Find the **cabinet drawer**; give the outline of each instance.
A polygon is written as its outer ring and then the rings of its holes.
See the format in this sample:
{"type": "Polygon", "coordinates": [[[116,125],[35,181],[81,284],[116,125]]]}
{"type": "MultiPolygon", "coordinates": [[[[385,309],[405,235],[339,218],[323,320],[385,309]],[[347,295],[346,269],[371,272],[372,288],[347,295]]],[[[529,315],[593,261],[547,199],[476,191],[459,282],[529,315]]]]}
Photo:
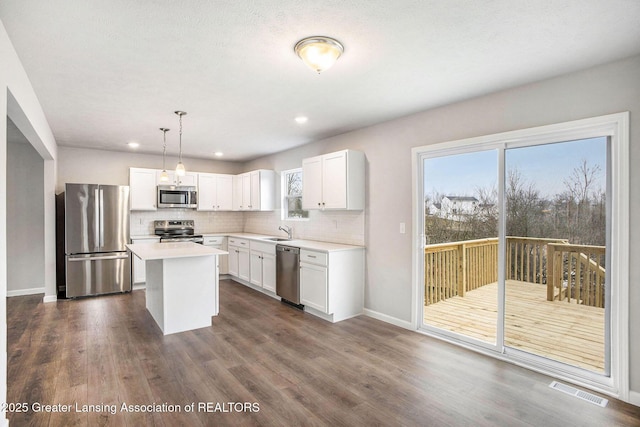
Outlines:
{"type": "Polygon", "coordinates": [[[224,241],[225,236],[204,236],[203,239],[203,244],[206,245],[222,245],[224,241]]]}
{"type": "Polygon", "coordinates": [[[251,241],[250,244],[250,249],[253,251],[257,251],[269,254],[275,254],[275,248],[276,244],[275,243],[271,243],[256,241],[251,241]]]}
{"type": "Polygon", "coordinates": [[[318,252],[301,249],[300,254],[300,261],[314,264],[326,266],[327,264],[327,253],[322,252],[318,252]]]}
{"type": "Polygon", "coordinates": [[[228,240],[228,245],[231,246],[244,247],[249,248],[249,242],[248,240],[230,237],[228,240]]]}

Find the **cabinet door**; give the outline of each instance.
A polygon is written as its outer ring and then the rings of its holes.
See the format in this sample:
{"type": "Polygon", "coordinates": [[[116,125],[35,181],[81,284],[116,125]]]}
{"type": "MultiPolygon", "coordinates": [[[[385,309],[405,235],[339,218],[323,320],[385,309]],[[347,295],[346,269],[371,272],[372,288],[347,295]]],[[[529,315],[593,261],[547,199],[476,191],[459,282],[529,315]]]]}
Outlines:
{"type": "Polygon", "coordinates": [[[232,177],[233,205],[233,210],[236,211],[242,210],[242,178],[239,174],[232,177]]]}
{"type": "Polygon", "coordinates": [[[251,198],[251,174],[241,174],[242,184],[242,202],[240,206],[241,210],[252,210],[251,203],[252,199],[251,198]]]}
{"type": "Polygon", "coordinates": [[[233,207],[233,176],[229,175],[218,175],[216,178],[216,194],[217,198],[216,205],[216,210],[232,211],[233,207]]]}
{"type": "Polygon", "coordinates": [[[328,297],[327,288],[327,268],[305,263],[300,263],[300,281],[301,303],[325,313],[327,313],[327,301],[328,297]]]}
{"type": "Polygon", "coordinates": [[[157,195],[156,184],[156,171],[152,169],[147,169],[131,168],[130,171],[129,183],[130,189],[130,210],[137,210],[156,211],[156,199],[157,195]]]}
{"type": "Polygon", "coordinates": [[[323,193],[322,207],[329,209],[347,209],[347,168],[346,161],[347,152],[341,152],[333,153],[323,156],[322,167],[322,187],[323,193]]]}
{"type": "Polygon", "coordinates": [[[245,248],[238,248],[238,277],[243,280],[250,281],[250,263],[249,250],[245,248]]]}
{"type": "MultiPolygon", "coordinates": [[[[138,256],[132,255],[133,263],[133,283],[141,283],[146,282],[146,262],[137,257],[138,256]]],[[[150,238],[151,239],[132,239],[132,243],[137,244],[148,244],[155,243],[159,242],[159,238],[154,239],[150,238]]]]}
{"type": "Polygon", "coordinates": [[[303,184],[302,201],[303,209],[322,209],[322,156],[318,156],[313,158],[303,159],[302,169],[303,171],[303,184]]]}
{"type": "Polygon", "coordinates": [[[199,174],[198,179],[198,200],[197,211],[211,211],[216,209],[216,179],[215,175],[209,174],[199,174]]]}
{"type": "Polygon", "coordinates": [[[262,285],[264,289],[271,291],[275,293],[276,291],[276,260],[275,255],[264,253],[262,255],[262,285]]]}
{"type": "Polygon", "coordinates": [[[188,172],[182,177],[176,177],[176,185],[189,186],[196,186],[197,184],[197,173],[192,172],[188,172]]]}
{"type": "Polygon", "coordinates": [[[250,173],[250,202],[249,206],[250,210],[261,210],[261,177],[259,171],[255,171],[250,173]]]}
{"type": "Polygon", "coordinates": [[[175,170],[167,170],[169,180],[165,182],[161,182],[160,179],[161,171],[158,170],[156,176],[157,181],[157,185],[165,185],[188,186],[198,186],[198,174],[194,172],[187,172],[184,176],[180,177],[175,174],[175,170]]]}
{"type": "Polygon", "coordinates": [[[239,277],[239,248],[231,246],[229,246],[228,251],[229,252],[228,259],[228,274],[229,274],[235,277],[239,277]]]}
{"type": "Polygon", "coordinates": [[[262,278],[263,274],[262,257],[262,252],[254,251],[250,251],[250,282],[254,285],[262,287],[263,286],[263,282],[262,278]]]}
{"type": "Polygon", "coordinates": [[[146,262],[137,257],[138,256],[133,255],[133,277],[134,283],[141,283],[146,281],[146,262]]]}

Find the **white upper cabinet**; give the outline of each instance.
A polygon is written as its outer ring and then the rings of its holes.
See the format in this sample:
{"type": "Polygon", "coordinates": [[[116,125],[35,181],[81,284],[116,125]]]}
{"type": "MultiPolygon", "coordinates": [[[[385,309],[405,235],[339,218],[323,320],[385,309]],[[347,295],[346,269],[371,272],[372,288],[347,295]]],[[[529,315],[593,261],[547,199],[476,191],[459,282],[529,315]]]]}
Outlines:
{"type": "Polygon", "coordinates": [[[156,174],[156,181],[157,185],[164,185],[187,186],[197,186],[198,173],[194,172],[186,172],[184,176],[181,177],[177,176],[173,170],[168,170],[167,173],[169,177],[169,181],[161,181],[160,178],[162,171],[157,169],[156,174]]]}
{"type": "Polygon", "coordinates": [[[303,195],[302,199],[303,209],[309,210],[314,209],[327,209],[360,210],[364,209],[365,201],[365,162],[364,153],[352,150],[345,150],[305,159],[302,163],[303,175],[303,195]]]}
{"type": "Polygon", "coordinates": [[[275,172],[271,170],[258,170],[238,175],[233,178],[233,210],[267,211],[274,210],[275,206],[275,172]]]}
{"type": "Polygon", "coordinates": [[[130,188],[130,210],[149,211],[153,211],[157,210],[156,203],[156,169],[130,168],[129,184],[130,188]]]}
{"type": "Polygon", "coordinates": [[[198,173],[198,205],[197,210],[202,211],[229,211],[233,209],[232,201],[233,199],[233,175],[218,174],[198,173]]]}

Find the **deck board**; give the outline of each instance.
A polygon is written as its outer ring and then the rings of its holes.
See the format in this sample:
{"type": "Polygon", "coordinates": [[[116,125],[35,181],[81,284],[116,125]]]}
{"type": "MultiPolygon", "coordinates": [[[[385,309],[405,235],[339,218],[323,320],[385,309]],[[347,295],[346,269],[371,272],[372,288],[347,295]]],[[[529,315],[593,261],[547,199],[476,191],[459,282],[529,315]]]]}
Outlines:
{"type": "MultiPolygon", "coordinates": [[[[505,324],[505,345],[542,356],[600,373],[604,371],[604,309],[560,301],[546,301],[546,286],[512,280],[508,280],[506,285],[505,324]]],[[[462,334],[488,342],[495,343],[496,339],[497,307],[497,283],[493,283],[466,293],[465,297],[456,297],[424,307],[424,319],[426,324],[462,334]]]]}

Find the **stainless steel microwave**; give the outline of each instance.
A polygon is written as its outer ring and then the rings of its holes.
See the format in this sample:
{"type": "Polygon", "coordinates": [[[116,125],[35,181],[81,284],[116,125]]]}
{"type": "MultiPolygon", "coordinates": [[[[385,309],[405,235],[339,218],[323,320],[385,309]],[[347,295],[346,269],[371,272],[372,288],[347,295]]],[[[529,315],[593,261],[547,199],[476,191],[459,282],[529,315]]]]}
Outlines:
{"type": "Polygon", "coordinates": [[[197,208],[197,194],[195,186],[157,186],[157,208],[197,208]]]}

